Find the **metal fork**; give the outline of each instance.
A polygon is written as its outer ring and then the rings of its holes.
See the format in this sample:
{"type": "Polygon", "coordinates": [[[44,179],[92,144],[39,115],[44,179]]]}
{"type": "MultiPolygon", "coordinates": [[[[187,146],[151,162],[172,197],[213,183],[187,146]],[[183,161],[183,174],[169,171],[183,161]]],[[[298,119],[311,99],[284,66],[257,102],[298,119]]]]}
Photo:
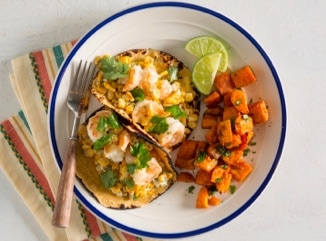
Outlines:
{"type": "Polygon", "coordinates": [[[77,142],[77,134],[80,122],[81,115],[87,110],[90,94],[89,88],[95,73],[96,69],[95,65],[81,60],[79,64],[68,94],[67,103],[68,107],[74,114],[74,119],[68,145],[67,157],[63,164],[62,171],[57,191],[56,200],[52,221],[52,225],[64,228],[69,227],[70,213],[73,194],[73,189],[75,177],[76,160],[75,153],[75,146],[77,142]]]}

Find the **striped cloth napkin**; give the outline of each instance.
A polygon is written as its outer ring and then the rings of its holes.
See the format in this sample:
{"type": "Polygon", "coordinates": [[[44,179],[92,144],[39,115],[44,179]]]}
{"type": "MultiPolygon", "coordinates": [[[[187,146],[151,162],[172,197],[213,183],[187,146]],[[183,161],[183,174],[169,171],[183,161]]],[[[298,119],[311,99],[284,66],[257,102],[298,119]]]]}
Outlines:
{"type": "Polygon", "coordinates": [[[52,85],[59,67],[76,41],[72,41],[55,47],[30,53],[12,60],[13,72],[10,77],[14,89],[20,104],[22,110],[18,114],[3,121],[0,126],[0,164],[6,174],[30,210],[41,227],[45,232],[50,240],[69,241],[104,240],[103,241],[111,240],[128,241],[150,240],[131,235],[118,230],[101,221],[83,207],[81,203],[77,200],[73,200],[71,219],[69,228],[65,229],[56,228],[51,225],[51,220],[55,202],[55,194],[59,180],[59,173],[52,155],[47,134],[47,112],[52,85]]]}

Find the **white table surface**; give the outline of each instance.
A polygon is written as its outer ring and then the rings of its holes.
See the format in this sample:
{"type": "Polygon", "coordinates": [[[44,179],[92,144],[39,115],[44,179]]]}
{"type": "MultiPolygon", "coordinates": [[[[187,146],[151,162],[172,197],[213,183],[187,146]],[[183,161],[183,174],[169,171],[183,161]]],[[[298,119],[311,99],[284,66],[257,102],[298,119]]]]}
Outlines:
{"type": "MultiPolygon", "coordinates": [[[[276,0],[272,1],[252,0],[200,0],[200,4],[228,16],[252,34],[263,47],[273,62],[282,81],[287,102],[288,118],[288,125],[286,142],[280,163],[270,183],[255,203],[236,219],[213,231],[187,240],[288,240],[326,240],[326,187],[326,156],[325,152],[326,120],[326,17],[326,1],[322,0],[276,0]]],[[[101,1],[60,0],[56,1],[47,0],[37,1],[0,0],[0,121],[18,112],[20,108],[13,92],[8,76],[11,71],[10,60],[28,52],[78,38],[91,27],[100,21],[116,12],[132,6],[152,1],[137,0],[101,1]]],[[[46,236],[40,228],[2,170],[0,168],[0,208],[1,212],[0,225],[0,240],[27,241],[47,240],[46,236]]],[[[194,3],[199,1],[187,1],[194,3]]]]}

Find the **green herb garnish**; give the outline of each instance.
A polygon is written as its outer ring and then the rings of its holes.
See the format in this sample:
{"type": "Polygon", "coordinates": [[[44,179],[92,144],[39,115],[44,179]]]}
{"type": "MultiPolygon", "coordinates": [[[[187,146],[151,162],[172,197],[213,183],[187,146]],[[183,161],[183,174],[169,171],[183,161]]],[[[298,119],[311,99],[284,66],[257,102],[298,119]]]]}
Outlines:
{"type": "Polygon", "coordinates": [[[171,66],[171,67],[168,68],[169,78],[169,82],[171,83],[178,79],[178,75],[177,77],[178,72],[178,68],[176,67],[171,66]]]}
{"type": "Polygon", "coordinates": [[[134,181],[132,180],[134,179],[126,179],[122,180],[122,182],[125,186],[129,188],[133,188],[135,185],[134,181]]]}
{"type": "Polygon", "coordinates": [[[172,116],[177,119],[181,117],[186,116],[186,113],[183,111],[182,110],[180,107],[181,106],[175,105],[171,105],[173,106],[166,107],[165,110],[171,113],[172,116]]]}
{"type": "Polygon", "coordinates": [[[243,151],[243,156],[247,156],[250,151],[250,149],[248,148],[243,151]]]}
{"type": "Polygon", "coordinates": [[[217,149],[221,155],[225,157],[229,157],[231,155],[231,151],[222,146],[218,146],[217,149]]]}
{"type": "Polygon", "coordinates": [[[117,129],[121,127],[118,119],[116,115],[117,114],[112,113],[110,116],[106,117],[101,116],[98,123],[97,128],[98,131],[102,131],[102,132],[106,130],[107,128],[112,127],[113,129],[117,129]]]}
{"type": "Polygon", "coordinates": [[[106,171],[100,174],[100,180],[102,184],[105,188],[109,188],[114,187],[117,181],[117,176],[115,172],[111,169],[107,169],[106,171]]]}
{"type": "Polygon", "coordinates": [[[103,73],[103,75],[104,79],[111,80],[118,80],[116,79],[127,77],[128,69],[129,71],[129,66],[128,64],[119,62],[115,57],[106,57],[102,59],[100,63],[100,69],[103,73]]]}
{"type": "Polygon", "coordinates": [[[133,145],[130,146],[130,152],[132,156],[137,158],[137,168],[141,169],[147,167],[148,167],[148,163],[147,163],[151,158],[150,152],[147,149],[144,143],[138,142],[133,145]]]}
{"type": "Polygon", "coordinates": [[[140,101],[144,100],[145,96],[145,95],[144,91],[140,88],[136,88],[132,90],[131,89],[131,93],[134,98],[137,102],[140,101]]]}
{"type": "Polygon", "coordinates": [[[95,141],[93,145],[93,149],[96,150],[100,150],[107,144],[111,141],[112,141],[115,136],[115,135],[111,133],[112,134],[106,134],[104,135],[100,138],[95,141]]]}
{"type": "Polygon", "coordinates": [[[236,186],[234,185],[230,185],[229,189],[231,194],[234,194],[236,190],[236,186]]]}
{"type": "Polygon", "coordinates": [[[200,163],[204,161],[206,156],[207,156],[206,152],[199,152],[196,159],[196,163],[200,163]]]}
{"type": "Polygon", "coordinates": [[[189,186],[188,189],[188,193],[193,194],[193,192],[195,188],[195,186],[193,185],[191,186],[189,186]]]}
{"type": "Polygon", "coordinates": [[[149,132],[155,134],[161,134],[167,131],[169,126],[166,120],[166,118],[161,117],[157,116],[153,116],[151,120],[151,122],[153,125],[149,128],[149,132]]]}

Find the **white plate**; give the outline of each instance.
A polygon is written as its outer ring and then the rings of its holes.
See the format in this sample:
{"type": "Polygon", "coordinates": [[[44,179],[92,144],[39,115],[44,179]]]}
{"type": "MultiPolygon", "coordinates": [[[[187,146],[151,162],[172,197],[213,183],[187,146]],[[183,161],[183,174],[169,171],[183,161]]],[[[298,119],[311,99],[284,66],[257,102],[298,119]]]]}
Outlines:
{"type": "MultiPolygon", "coordinates": [[[[191,68],[195,59],[183,49],[185,42],[193,37],[205,34],[214,35],[224,40],[228,49],[230,62],[229,67],[233,70],[248,64],[253,68],[258,80],[255,84],[246,89],[247,97],[256,100],[260,97],[267,102],[271,120],[255,129],[256,135],[254,140],[258,144],[251,149],[257,153],[248,156],[247,160],[253,165],[253,171],[243,184],[237,186],[236,192],[232,195],[222,195],[223,203],[216,207],[211,207],[205,210],[195,208],[196,194],[199,188],[195,189],[194,194],[189,194],[186,189],[191,185],[177,182],[170,190],[150,204],[142,208],[122,211],[103,208],[84,188],[77,180],[75,187],[75,193],[82,203],[92,212],[101,219],[117,228],[137,235],[158,238],[175,238],[192,236],[206,232],[219,227],[234,219],[254,202],[269,182],[279,161],[284,144],[286,128],[286,111],[285,102],[280,80],[275,69],[266,53],[253,37],[236,23],[221,14],[205,8],[191,4],[166,2],[147,4],[131,8],[116,14],[108,18],[94,27],[80,39],[62,65],[59,71],[53,88],[49,111],[49,134],[54,156],[60,169],[66,148],[66,143],[71,129],[71,115],[66,105],[66,98],[71,77],[79,60],[93,60],[97,55],[108,54],[113,55],[126,50],[136,48],[152,48],[165,51],[175,56],[191,68]]],[[[100,105],[92,98],[88,115],[100,105]]],[[[198,128],[193,135],[202,135],[202,131],[198,128]]]]}

